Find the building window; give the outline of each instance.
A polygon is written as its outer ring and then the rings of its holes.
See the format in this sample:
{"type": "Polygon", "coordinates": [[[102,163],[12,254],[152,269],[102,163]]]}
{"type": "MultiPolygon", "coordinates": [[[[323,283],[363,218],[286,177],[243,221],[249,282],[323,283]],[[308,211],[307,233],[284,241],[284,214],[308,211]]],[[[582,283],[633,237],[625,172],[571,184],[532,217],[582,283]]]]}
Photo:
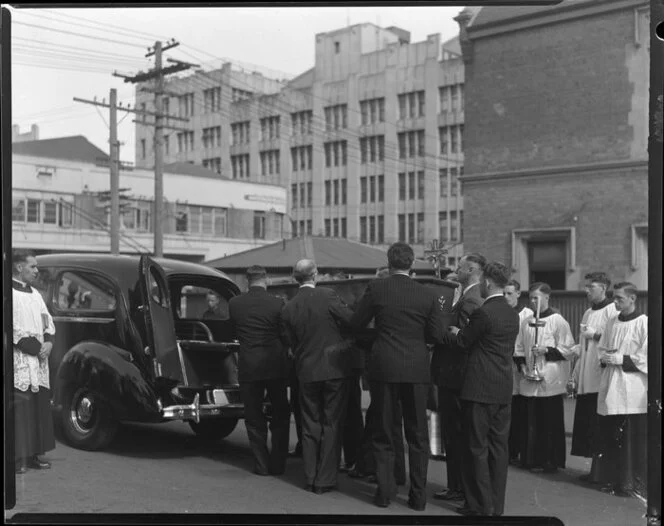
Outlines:
{"type": "Polygon", "coordinates": [[[398,175],[399,193],[399,200],[404,201],[406,200],[406,174],[404,173],[399,173],[398,175]]]}
{"type": "Polygon", "coordinates": [[[412,200],[416,198],[415,173],[416,172],[409,172],[408,175],[408,188],[409,186],[408,198],[412,200]]]}
{"type": "Polygon", "coordinates": [[[280,116],[273,116],[260,119],[260,141],[265,141],[270,140],[279,139],[280,133],[279,135],[280,120],[280,116]]]}
{"type": "Polygon", "coordinates": [[[249,154],[243,154],[239,155],[231,155],[231,162],[233,179],[245,179],[249,178],[249,154]]]}
{"type": "Polygon", "coordinates": [[[59,214],[58,221],[58,225],[62,227],[70,227],[73,223],[73,207],[72,203],[61,201],[58,204],[58,210],[59,214]]]}
{"type": "Polygon", "coordinates": [[[414,213],[410,213],[409,215],[408,213],[408,238],[407,242],[410,243],[414,242],[415,236],[415,231],[416,233],[415,226],[416,228],[415,221],[415,215],[414,213]]]}
{"type": "Polygon", "coordinates": [[[445,126],[446,127],[439,127],[439,135],[440,155],[445,155],[448,153],[449,145],[449,137],[448,132],[449,128],[445,126]]]}
{"type": "Polygon", "coordinates": [[[450,128],[450,151],[453,153],[458,153],[459,151],[458,132],[458,127],[454,126],[450,128]]]}
{"type": "Polygon", "coordinates": [[[424,130],[415,130],[411,131],[398,133],[399,158],[401,159],[406,158],[423,157],[425,153],[425,135],[424,130]]]}
{"type": "Polygon", "coordinates": [[[250,121],[242,121],[244,122],[231,123],[231,133],[232,145],[246,144],[250,144],[250,121]]]}
{"type": "Polygon", "coordinates": [[[449,169],[450,177],[450,195],[453,196],[457,196],[458,192],[457,193],[458,185],[458,178],[457,171],[458,171],[457,167],[452,167],[449,169]]]}
{"type": "Polygon", "coordinates": [[[307,205],[308,207],[312,207],[313,192],[313,186],[312,182],[307,182],[307,205]]]}
{"type": "Polygon", "coordinates": [[[178,149],[178,153],[186,152],[194,150],[194,131],[189,131],[187,132],[183,132],[177,133],[178,149]]]}
{"type": "Polygon", "coordinates": [[[373,136],[360,138],[361,162],[363,164],[370,162],[384,161],[384,136],[380,135],[381,136],[373,136]]]}
{"type": "Polygon", "coordinates": [[[445,113],[449,111],[449,86],[443,86],[439,88],[439,103],[440,109],[439,113],[445,113]]]}
{"type": "Polygon", "coordinates": [[[367,243],[367,217],[365,216],[360,216],[360,242],[363,243],[367,243]]]}
{"type": "Polygon", "coordinates": [[[219,157],[215,157],[217,158],[203,159],[202,163],[204,167],[216,173],[221,173],[221,158],[219,157]]]}
{"type": "Polygon", "coordinates": [[[457,212],[458,211],[454,210],[449,212],[450,224],[450,241],[459,241],[458,228],[458,217],[457,212]]]}
{"type": "Polygon", "coordinates": [[[232,102],[239,102],[245,100],[246,100],[252,97],[252,92],[249,91],[236,88],[232,88],[232,102]]]}
{"type": "Polygon", "coordinates": [[[335,42],[334,44],[335,54],[338,54],[340,51],[340,44],[339,42],[335,42]]]}
{"type": "Polygon", "coordinates": [[[448,193],[447,188],[448,181],[447,174],[447,168],[439,168],[440,197],[447,197],[448,193]]]}
{"type": "Polygon", "coordinates": [[[140,141],[141,147],[141,158],[144,159],[146,158],[146,141],[145,139],[141,139],[140,141]]]}
{"type": "Polygon", "coordinates": [[[163,138],[164,147],[165,155],[169,155],[170,153],[170,136],[168,135],[164,135],[163,138]]]}
{"type": "Polygon", "coordinates": [[[448,241],[449,237],[448,236],[448,224],[447,213],[448,212],[444,211],[439,213],[439,239],[442,241],[448,241]]]}
{"type": "Polygon", "coordinates": [[[373,203],[376,202],[376,177],[372,175],[369,179],[369,201],[373,203]]]}
{"type": "Polygon", "coordinates": [[[377,98],[360,101],[361,121],[362,125],[374,124],[380,122],[385,122],[385,98],[377,98]]]}
{"type": "Polygon", "coordinates": [[[333,236],[336,237],[334,238],[339,237],[339,220],[338,218],[334,218],[333,221],[333,236]]]}
{"type": "Polygon", "coordinates": [[[305,183],[300,183],[299,187],[300,193],[299,195],[300,199],[300,208],[305,208],[306,202],[305,187],[306,189],[305,183]]]}
{"type": "Polygon", "coordinates": [[[261,175],[266,176],[280,173],[280,150],[269,150],[260,152],[261,170],[261,175]]]}
{"type": "Polygon", "coordinates": [[[361,192],[360,201],[362,203],[366,203],[367,201],[367,177],[364,176],[360,178],[360,188],[361,192]]]}
{"type": "Polygon", "coordinates": [[[292,208],[297,208],[298,203],[297,199],[298,191],[298,186],[296,183],[291,185],[291,198],[292,208]]]}
{"type": "Polygon", "coordinates": [[[347,161],[347,141],[334,141],[325,143],[324,144],[325,161],[326,167],[337,166],[341,165],[346,167],[347,161]]]}
{"type": "Polygon", "coordinates": [[[178,96],[179,110],[179,117],[189,117],[194,115],[194,93],[190,93],[178,96]]]}
{"type": "Polygon", "coordinates": [[[369,241],[372,245],[376,243],[376,217],[374,216],[370,216],[369,219],[369,241]]]}
{"type": "Polygon", "coordinates": [[[223,208],[214,208],[214,232],[215,236],[220,237],[227,237],[227,209],[223,208]]]}
{"type": "Polygon", "coordinates": [[[202,133],[202,143],[204,148],[218,147],[221,146],[221,126],[215,126],[217,127],[203,128],[202,133]]]}
{"type": "Polygon", "coordinates": [[[333,182],[334,196],[334,205],[338,205],[339,203],[339,180],[334,180],[333,182]]]}
{"type": "Polygon", "coordinates": [[[325,219],[324,222],[325,236],[327,237],[331,237],[331,223],[330,219],[325,219]]]}
{"type": "Polygon", "coordinates": [[[213,211],[212,207],[201,207],[201,234],[210,235],[214,233],[214,228],[213,211]]]}
{"type": "Polygon", "coordinates": [[[404,242],[406,242],[406,218],[405,214],[399,214],[398,217],[398,240],[404,242]]]}
{"type": "Polygon", "coordinates": [[[292,132],[293,135],[304,135],[312,133],[312,127],[313,113],[310,109],[306,111],[297,112],[291,114],[292,132]]]}
{"type": "Polygon", "coordinates": [[[41,201],[33,199],[27,199],[27,222],[32,223],[41,223],[41,201]]]}
{"type": "Polygon", "coordinates": [[[206,112],[215,112],[220,111],[221,107],[221,87],[216,87],[212,88],[203,90],[204,104],[204,108],[206,112]]]}
{"type": "Polygon", "coordinates": [[[189,231],[189,207],[187,206],[178,205],[176,209],[175,222],[175,231],[178,233],[185,233],[189,231]]]}
{"type": "Polygon", "coordinates": [[[329,106],[324,108],[325,123],[326,131],[345,129],[347,128],[347,104],[341,104],[339,105],[329,106]]]}
{"type": "Polygon", "coordinates": [[[341,183],[341,204],[346,206],[347,202],[347,180],[342,178],[341,183]]]}
{"type": "Polygon", "coordinates": [[[331,181],[327,180],[324,185],[325,187],[325,205],[331,205],[331,181]]]}
{"type": "Polygon", "coordinates": [[[312,220],[307,220],[306,223],[307,229],[307,233],[308,235],[312,235],[313,229],[313,224],[312,220]]]}
{"type": "Polygon", "coordinates": [[[266,217],[265,212],[254,211],[254,239],[266,239],[266,217]]]}
{"type": "Polygon", "coordinates": [[[425,93],[422,89],[422,91],[411,92],[398,95],[399,113],[399,119],[416,118],[424,116],[425,108],[425,93]]]}
{"type": "Polygon", "coordinates": [[[424,199],[425,188],[425,184],[424,171],[418,171],[417,174],[417,198],[420,199],[424,199]]]}
{"type": "Polygon", "coordinates": [[[422,213],[418,213],[417,216],[417,237],[416,239],[418,243],[423,243],[424,241],[425,233],[424,218],[424,214],[422,213]]]}
{"type": "Polygon", "coordinates": [[[347,219],[345,218],[341,218],[341,236],[342,238],[346,238],[347,236],[347,219]]]}
{"type": "Polygon", "coordinates": [[[529,276],[530,283],[539,282],[544,282],[550,285],[553,290],[564,290],[566,287],[566,263],[567,258],[565,241],[532,241],[528,242],[528,250],[529,276]]]}
{"type": "Polygon", "coordinates": [[[377,177],[378,193],[378,202],[384,202],[384,175],[378,175],[377,177]]]}
{"type": "Polygon", "coordinates": [[[312,166],[313,146],[309,145],[310,146],[305,146],[295,147],[291,148],[292,168],[293,171],[303,170],[307,169],[311,170],[312,166]]]}
{"type": "Polygon", "coordinates": [[[459,147],[459,152],[463,152],[463,143],[464,125],[462,124],[458,126],[459,134],[459,142],[458,149],[459,147]]]}

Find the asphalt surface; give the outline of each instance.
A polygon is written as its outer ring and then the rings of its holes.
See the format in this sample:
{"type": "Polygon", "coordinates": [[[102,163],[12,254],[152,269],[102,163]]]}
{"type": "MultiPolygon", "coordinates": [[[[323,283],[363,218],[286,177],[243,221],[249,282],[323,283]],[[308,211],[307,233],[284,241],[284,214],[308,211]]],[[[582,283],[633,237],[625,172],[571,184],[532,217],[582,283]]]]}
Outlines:
{"type": "MultiPolygon", "coordinates": [[[[4,514],[7,521],[16,513],[122,513],[307,514],[398,515],[412,521],[417,515],[458,516],[453,506],[430,498],[425,512],[413,512],[406,505],[408,487],[401,487],[397,498],[388,509],[376,508],[371,501],[376,486],[339,474],[339,491],[318,495],[303,491],[302,459],[289,459],[286,475],[279,477],[262,477],[252,474],[253,464],[243,423],[224,441],[208,442],[197,438],[185,423],[175,422],[157,425],[132,424],[123,426],[116,440],[108,450],[101,452],[80,451],[60,443],[46,456],[52,463],[52,469],[17,476],[17,506],[4,514]]],[[[566,525],[591,526],[645,525],[645,504],[635,499],[608,496],[576,479],[589,468],[588,460],[568,456],[567,468],[554,475],[535,474],[513,467],[509,470],[505,513],[510,515],[556,516],[566,525]]],[[[444,488],[445,462],[431,460],[427,487],[429,495],[444,488]]],[[[295,444],[295,432],[292,424],[291,447],[295,444]]]]}

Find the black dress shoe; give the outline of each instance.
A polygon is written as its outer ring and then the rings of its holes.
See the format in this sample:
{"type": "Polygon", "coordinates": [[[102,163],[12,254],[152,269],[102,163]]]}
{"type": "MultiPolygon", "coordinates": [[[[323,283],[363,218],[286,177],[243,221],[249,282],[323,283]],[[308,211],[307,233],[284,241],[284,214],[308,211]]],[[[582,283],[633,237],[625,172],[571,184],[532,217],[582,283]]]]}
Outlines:
{"type": "Polygon", "coordinates": [[[476,511],[464,506],[464,507],[457,508],[455,511],[460,514],[466,516],[478,516],[482,515],[480,512],[476,511]]]}
{"type": "Polygon", "coordinates": [[[27,467],[34,469],[51,469],[51,464],[47,461],[42,460],[36,455],[27,460],[27,467]]]}
{"type": "Polygon", "coordinates": [[[314,493],[319,495],[333,491],[337,489],[335,485],[331,485],[333,486],[314,486],[313,491],[314,493]]]}
{"type": "Polygon", "coordinates": [[[378,496],[374,496],[373,503],[378,507],[385,508],[389,507],[391,503],[390,499],[383,498],[378,496]]]}
{"type": "Polygon", "coordinates": [[[347,475],[351,478],[364,478],[369,475],[356,468],[353,469],[347,472],[347,475]]]}
{"type": "Polygon", "coordinates": [[[302,488],[306,491],[313,492],[314,490],[314,486],[310,484],[307,484],[302,488]]]}
{"type": "Polygon", "coordinates": [[[301,458],[302,456],[302,450],[301,446],[296,446],[294,450],[289,451],[288,456],[292,458],[301,458]]]}
{"type": "Polygon", "coordinates": [[[465,496],[461,492],[453,490],[448,489],[440,492],[434,493],[434,498],[440,500],[446,500],[450,501],[463,500],[465,496]]]}
{"type": "Polygon", "coordinates": [[[355,466],[354,464],[343,464],[339,466],[338,471],[343,473],[347,473],[353,470],[355,466]]]}
{"type": "Polygon", "coordinates": [[[426,507],[426,502],[417,502],[413,499],[409,499],[407,505],[408,503],[408,507],[416,511],[424,511],[426,507]]]}

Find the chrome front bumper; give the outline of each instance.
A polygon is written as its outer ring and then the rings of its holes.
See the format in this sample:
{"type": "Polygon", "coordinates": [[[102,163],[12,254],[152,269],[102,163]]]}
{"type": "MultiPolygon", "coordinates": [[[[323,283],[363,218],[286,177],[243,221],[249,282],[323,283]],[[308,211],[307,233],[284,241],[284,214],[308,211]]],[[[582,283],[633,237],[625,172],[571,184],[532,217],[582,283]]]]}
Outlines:
{"type": "Polygon", "coordinates": [[[160,407],[161,416],[165,420],[190,420],[199,423],[201,418],[214,417],[223,417],[226,413],[229,416],[238,417],[242,416],[244,407],[243,403],[236,403],[224,402],[209,404],[200,404],[200,394],[196,393],[192,404],[183,404],[160,407]]]}

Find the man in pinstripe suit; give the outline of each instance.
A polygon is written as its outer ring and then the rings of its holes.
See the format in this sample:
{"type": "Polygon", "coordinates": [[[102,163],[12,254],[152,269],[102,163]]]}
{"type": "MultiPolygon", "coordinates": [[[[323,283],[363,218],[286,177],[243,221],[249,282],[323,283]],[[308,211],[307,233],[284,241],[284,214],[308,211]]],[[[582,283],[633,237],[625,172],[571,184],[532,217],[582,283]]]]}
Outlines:
{"type": "Polygon", "coordinates": [[[471,314],[468,325],[464,328],[450,327],[450,332],[455,335],[460,352],[466,353],[468,357],[465,375],[460,394],[462,405],[462,429],[467,441],[464,448],[462,481],[466,503],[458,512],[469,515],[503,515],[505,492],[509,458],[508,445],[512,391],[512,358],[519,329],[519,317],[504,297],[504,288],[510,278],[511,270],[501,263],[493,262],[485,265],[479,291],[485,300],[482,306],[471,314]]]}
{"type": "Polygon", "coordinates": [[[412,280],[408,274],[415,258],[412,248],[405,243],[397,242],[388,249],[389,277],[370,282],[351,321],[351,325],[358,331],[375,318],[376,336],[369,359],[368,372],[371,388],[372,404],[376,404],[378,419],[374,444],[378,488],[373,501],[378,507],[388,507],[397,490],[394,473],[395,453],[394,438],[401,423],[396,417],[397,407],[401,404],[409,456],[410,484],[408,504],[410,508],[420,511],[426,507],[426,481],[429,456],[428,429],[426,410],[430,379],[427,341],[442,341],[446,319],[443,315],[443,305],[434,291],[412,280]]]}

